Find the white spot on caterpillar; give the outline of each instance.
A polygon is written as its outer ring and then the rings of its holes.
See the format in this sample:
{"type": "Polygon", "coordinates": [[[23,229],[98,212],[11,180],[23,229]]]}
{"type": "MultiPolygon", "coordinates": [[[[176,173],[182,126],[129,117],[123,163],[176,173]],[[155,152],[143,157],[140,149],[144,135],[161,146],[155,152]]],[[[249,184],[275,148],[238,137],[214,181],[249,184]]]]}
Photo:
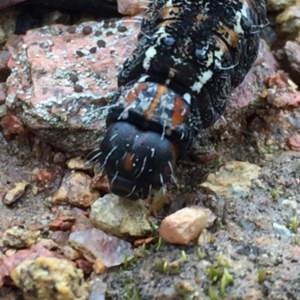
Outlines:
{"type": "Polygon", "coordinates": [[[183,96],[183,98],[190,106],[191,104],[191,95],[189,93],[185,93],[183,96]]]}
{"type": "Polygon", "coordinates": [[[197,77],[199,81],[196,81],[191,88],[191,90],[197,92],[199,94],[203,86],[206,82],[210,80],[213,74],[214,73],[210,70],[208,70],[204,72],[199,76],[197,77]]]}
{"type": "Polygon", "coordinates": [[[149,48],[145,53],[145,58],[143,62],[143,68],[146,70],[148,70],[150,66],[151,59],[157,54],[157,52],[155,48],[155,46],[151,46],[153,47],[149,47],[149,48]]]}

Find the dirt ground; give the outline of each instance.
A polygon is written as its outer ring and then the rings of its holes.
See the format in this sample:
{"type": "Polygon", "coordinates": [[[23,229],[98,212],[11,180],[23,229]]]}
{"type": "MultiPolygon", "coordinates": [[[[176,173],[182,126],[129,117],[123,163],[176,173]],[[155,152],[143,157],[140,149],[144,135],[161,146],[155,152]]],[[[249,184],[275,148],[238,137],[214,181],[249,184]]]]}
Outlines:
{"type": "MultiPolygon", "coordinates": [[[[295,152],[275,152],[270,160],[262,163],[263,167],[258,180],[252,183],[250,192],[242,197],[239,193],[230,199],[226,199],[220,205],[225,205],[225,218],[209,231],[209,241],[200,245],[181,246],[159,243],[152,244],[140,258],[126,266],[113,268],[100,277],[107,285],[106,299],[299,299],[300,295],[299,274],[299,264],[300,252],[298,235],[291,230],[275,229],[274,224],[287,225],[298,214],[299,200],[300,154],[295,152]],[[233,283],[226,287],[226,296],[218,296],[220,285],[220,279],[214,281],[208,270],[221,274],[226,267],[233,278],[233,283]]],[[[21,180],[30,182],[34,168],[46,167],[45,158],[37,159],[30,145],[13,140],[8,142],[1,137],[1,155],[0,159],[1,173],[1,186],[6,188],[21,180]]],[[[55,216],[49,209],[47,192],[34,196],[29,186],[25,195],[10,209],[1,202],[0,217],[0,227],[1,231],[15,224],[47,224],[55,216]]],[[[0,300],[21,299],[17,290],[6,287],[0,290],[0,300]]]]}

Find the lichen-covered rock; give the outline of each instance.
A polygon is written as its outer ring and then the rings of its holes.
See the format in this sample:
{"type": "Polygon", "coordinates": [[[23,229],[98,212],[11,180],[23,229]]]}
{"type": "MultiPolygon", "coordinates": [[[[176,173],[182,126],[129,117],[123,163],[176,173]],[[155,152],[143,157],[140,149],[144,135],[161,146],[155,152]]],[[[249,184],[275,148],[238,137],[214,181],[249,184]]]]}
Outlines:
{"type": "Polygon", "coordinates": [[[56,300],[72,300],[76,299],[80,300],[84,300],[88,298],[88,287],[84,280],[82,271],[74,267],[72,263],[67,260],[49,257],[40,257],[34,260],[26,260],[19,265],[12,271],[10,275],[15,284],[23,291],[24,299],[27,300],[43,300],[47,299],[56,300]]]}
{"type": "Polygon", "coordinates": [[[14,188],[8,191],[5,195],[3,201],[6,205],[10,205],[16,202],[25,192],[26,187],[30,184],[29,183],[24,181],[22,182],[16,183],[14,188]]]}
{"type": "Polygon", "coordinates": [[[90,219],[94,226],[102,230],[108,234],[120,237],[140,237],[148,235],[151,233],[152,229],[147,219],[148,212],[142,200],[136,201],[125,199],[121,199],[117,196],[112,194],[108,194],[103,197],[96,200],[91,206],[90,219]]]}
{"type": "Polygon", "coordinates": [[[139,30],[139,24],[124,20],[115,21],[86,22],[76,26],[53,25],[28,31],[17,45],[7,45],[11,55],[8,65],[11,70],[11,74],[7,81],[7,93],[6,104],[22,121],[26,125],[33,131],[48,142],[65,150],[74,151],[91,147],[93,143],[105,129],[106,107],[110,102],[117,88],[116,76],[126,58],[131,52],[136,42],[136,38],[139,30]]]}
{"type": "Polygon", "coordinates": [[[254,164],[251,164],[247,162],[232,161],[228,162],[216,172],[209,175],[206,181],[199,186],[206,188],[228,199],[232,197],[239,197],[243,196],[247,194],[251,185],[251,180],[255,179],[259,176],[260,167],[254,164]]]}
{"type": "Polygon", "coordinates": [[[5,246],[19,249],[21,248],[25,248],[29,247],[34,244],[37,240],[41,232],[37,231],[28,230],[20,226],[13,226],[5,231],[2,236],[2,241],[5,246]]]}

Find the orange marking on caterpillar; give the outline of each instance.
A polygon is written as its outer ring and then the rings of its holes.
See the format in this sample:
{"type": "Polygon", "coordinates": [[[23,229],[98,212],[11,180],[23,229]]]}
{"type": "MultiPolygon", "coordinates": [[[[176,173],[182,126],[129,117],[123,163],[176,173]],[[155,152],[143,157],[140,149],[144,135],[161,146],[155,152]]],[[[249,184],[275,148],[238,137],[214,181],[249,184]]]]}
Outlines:
{"type": "Polygon", "coordinates": [[[145,117],[147,120],[151,120],[153,117],[155,113],[155,110],[157,106],[161,100],[162,95],[166,93],[167,91],[167,87],[165,86],[159,85],[156,92],[155,97],[152,99],[150,104],[148,108],[145,113],[145,117]]]}
{"type": "Polygon", "coordinates": [[[132,153],[127,153],[125,157],[123,163],[124,161],[123,167],[124,165],[124,170],[129,171],[131,171],[133,167],[132,163],[133,157],[132,158],[132,153]]]}
{"type": "Polygon", "coordinates": [[[139,93],[143,90],[147,88],[147,84],[145,83],[140,83],[136,88],[131,90],[127,95],[125,99],[126,104],[128,105],[132,103],[136,98],[139,93]]]}
{"type": "Polygon", "coordinates": [[[215,35],[214,34],[214,39],[215,39],[219,47],[222,51],[224,54],[229,52],[228,48],[226,44],[222,39],[215,35]]]}
{"type": "Polygon", "coordinates": [[[232,48],[233,47],[237,48],[239,43],[238,34],[233,30],[227,27],[222,24],[219,28],[218,31],[221,35],[225,35],[226,39],[232,48]]]}
{"type": "Polygon", "coordinates": [[[161,27],[169,25],[173,23],[177,22],[177,20],[166,20],[164,21],[158,25],[157,26],[158,28],[161,27]]]}
{"type": "Polygon", "coordinates": [[[182,108],[184,104],[184,102],[180,97],[176,97],[174,103],[174,107],[171,119],[171,122],[172,126],[175,126],[180,124],[184,122],[186,116],[189,112],[189,110],[186,110],[183,115],[182,110],[182,108]]]}
{"type": "Polygon", "coordinates": [[[180,13],[180,9],[177,7],[165,7],[161,9],[160,15],[162,19],[173,18],[179,14],[180,13]]]}

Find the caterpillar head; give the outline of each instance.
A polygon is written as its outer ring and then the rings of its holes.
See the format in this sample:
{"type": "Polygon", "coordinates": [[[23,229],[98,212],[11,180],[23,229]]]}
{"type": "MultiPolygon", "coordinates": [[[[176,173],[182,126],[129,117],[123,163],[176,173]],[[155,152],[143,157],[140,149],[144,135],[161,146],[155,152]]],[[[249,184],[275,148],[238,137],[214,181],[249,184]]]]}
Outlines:
{"type": "Polygon", "coordinates": [[[144,131],[140,130],[135,126],[129,123],[120,121],[115,123],[110,126],[101,144],[100,151],[101,151],[100,162],[106,173],[110,184],[110,188],[113,193],[122,197],[134,200],[147,198],[150,194],[152,189],[158,189],[164,186],[174,178],[173,172],[178,156],[176,144],[160,134],[150,131],[144,131]]]}

